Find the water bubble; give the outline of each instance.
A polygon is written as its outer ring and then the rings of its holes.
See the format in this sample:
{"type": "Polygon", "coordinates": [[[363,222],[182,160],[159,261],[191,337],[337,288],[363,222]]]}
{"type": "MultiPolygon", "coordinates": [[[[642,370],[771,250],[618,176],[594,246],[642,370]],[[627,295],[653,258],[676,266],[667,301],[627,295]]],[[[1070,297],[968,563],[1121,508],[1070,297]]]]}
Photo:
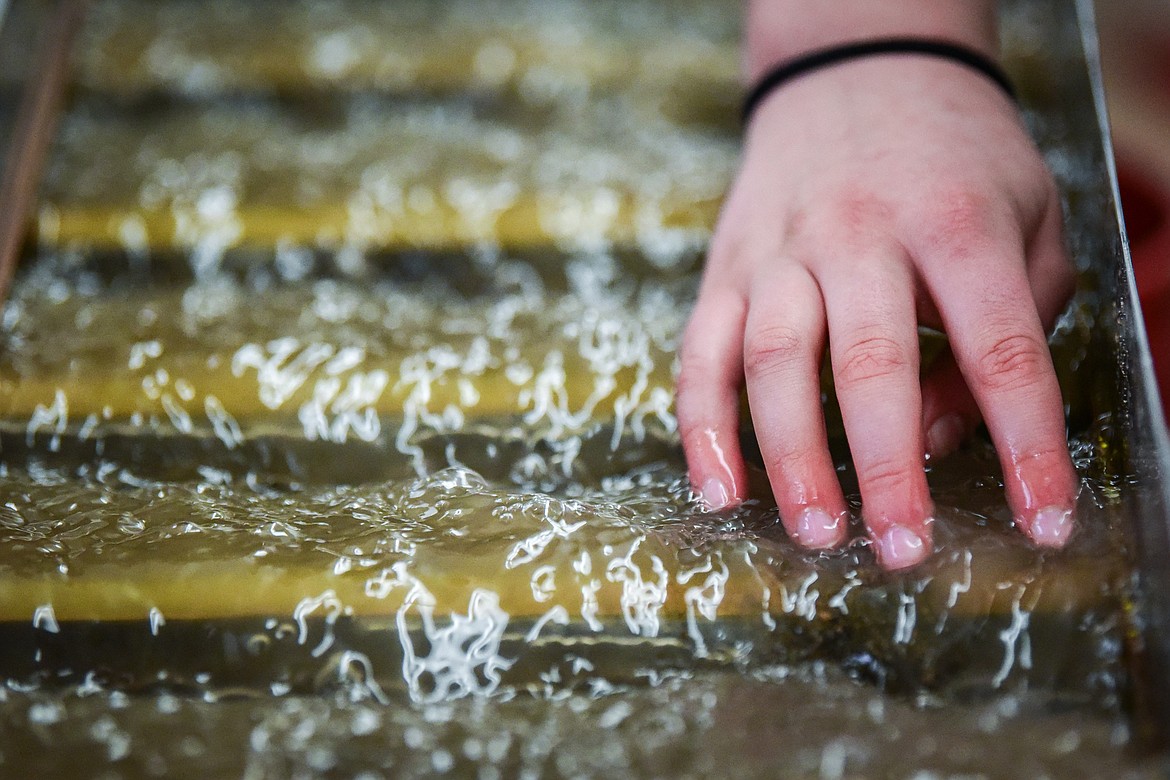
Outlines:
{"type": "Polygon", "coordinates": [[[55,616],[54,610],[52,604],[44,604],[35,609],[33,617],[33,627],[53,634],[60,633],[60,627],[55,616]]]}
{"type": "Polygon", "coordinates": [[[51,725],[60,721],[65,715],[65,709],[59,702],[35,702],[28,707],[28,718],[31,723],[42,725],[51,725]]]}

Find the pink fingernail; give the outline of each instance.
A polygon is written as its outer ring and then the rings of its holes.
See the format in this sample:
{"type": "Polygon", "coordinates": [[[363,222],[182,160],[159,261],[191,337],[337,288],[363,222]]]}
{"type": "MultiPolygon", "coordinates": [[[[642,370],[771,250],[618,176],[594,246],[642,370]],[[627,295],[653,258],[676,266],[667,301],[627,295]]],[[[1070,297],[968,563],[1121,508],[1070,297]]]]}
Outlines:
{"type": "Polygon", "coordinates": [[[704,482],[701,492],[701,497],[708,508],[714,511],[720,510],[727,507],[731,502],[730,494],[723,482],[717,478],[711,477],[704,482]]]}
{"type": "Polygon", "coordinates": [[[922,537],[909,529],[902,526],[892,526],[876,540],[876,549],[878,558],[881,565],[888,570],[894,570],[906,568],[916,565],[926,558],[929,552],[928,547],[922,537]]]}
{"type": "Polygon", "coordinates": [[[935,421],[927,433],[927,454],[933,458],[940,458],[956,450],[962,442],[966,429],[966,425],[962,417],[956,414],[947,414],[935,421]]]}
{"type": "Polygon", "coordinates": [[[798,516],[794,535],[797,542],[803,546],[814,549],[822,549],[834,547],[840,542],[843,518],[834,517],[819,507],[806,507],[798,516]]]}
{"type": "Polygon", "coordinates": [[[1070,510],[1057,506],[1049,506],[1038,510],[1029,525],[1030,535],[1036,544],[1046,547],[1059,548],[1065,545],[1073,529],[1072,514],[1070,510]]]}

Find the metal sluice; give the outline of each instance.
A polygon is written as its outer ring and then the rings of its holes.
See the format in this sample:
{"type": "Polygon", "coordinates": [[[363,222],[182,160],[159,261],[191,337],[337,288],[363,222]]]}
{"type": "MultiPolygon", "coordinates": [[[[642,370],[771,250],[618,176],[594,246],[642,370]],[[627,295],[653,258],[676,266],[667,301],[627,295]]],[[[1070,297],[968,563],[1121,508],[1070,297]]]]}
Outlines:
{"type": "MultiPolygon", "coordinates": [[[[695,524],[636,526],[637,513],[658,511],[648,499],[625,511],[602,501],[555,504],[559,513],[486,540],[472,553],[400,535],[389,552],[372,533],[318,555],[290,545],[259,563],[232,553],[230,536],[202,545],[155,536],[133,569],[37,548],[30,541],[35,518],[117,515],[146,525],[212,517],[239,533],[258,518],[277,526],[299,494],[339,526],[374,505],[389,515],[412,502],[471,496],[467,516],[484,525],[498,521],[500,495],[474,483],[443,481],[444,466],[467,463],[500,484],[516,476],[491,472],[513,452],[523,462],[534,439],[549,463],[572,463],[548,428],[524,431],[540,380],[479,367],[474,393],[457,380],[467,361],[453,363],[421,399],[409,370],[410,343],[362,352],[358,382],[351,352],[260,354],[224,364],[200,336],[150,324],[163,337],[135,342],[126,370],[123,353],[86,343],[57,361],[0,364],[0,459],[10,484],[0,522],[0,675],[23,684],[75,684],[97,670],[112,685],[140,691],[161,679],[194,689],[316,691],[359,657],[384,696],[402,695],[403,671],[443,635],[442,619],[489,627],[500,609],[510,621],[486,647],[517,662],[505,668],[482,666],[470,687],[494,680],[524,688],[570,656],[608,680],[632,684],[638,670],[719,669],[826,662],[893,695],[991,696],[1007,678],[1064,702],[1093,705],[1100,635],[1124,637],[1125,699],[1138,742],[1158,754],[1170,743],[1170,447],[1156,389],[1119,207],[1091,0],[1021,2],[1006,4],[1004,47],[1031,124],[1064,192],[1069,238],[1082,283],[1055,349],[1078,368],[1062,375],[1074,436],[1087,443],[1081,471],[1104,485],[1080,506],[1081,522],[1109,527],[1088,534],[1107,554],[1085,547],[1048,560],[1014,543],[987,542],[960,523],[941,536],[950,545],[919,581],[894,580],[875,571],[862,550],[828,563],[810,562],[756,519],[728,525],[724,539],[695,524]],[[352,410],[330,395],[314,437],[305,434],[313,389],[330,378],[383,388],[352,410]],[[109,491],[85,465],[110,462],[131,472],[160,503],[156,507],[129,488],[109,491]],[[574,588],[541,592],[524,562],[546,549],[574,588]],[[299,359],[307,380],[276,403],[259,388],[264,370],[279,372],[299,359]],[[1005,668],[1002,645],[1022,621],[1030,629],[1029,668],[1005,668]],[[611,556],[603,576],[587,572],[579,554],[590,545],[629,546],[625,564],[611,556]],[[327,487],[372,481],[391,474],[403,488],[334,494],[327,487]],[[245,513],[224,486],[250,478],[262,483],[245,513]],[[151,362],[189,377],[189,389],[169,397],[151,362]],[[407,412],[424,403],[415,438],[401,436],[407,412]],[[576,542],[572,530],[592,522],[606,525],[599,537],[576,542]],[[908,641],[907,614],[936,630],[908,641]],[[417,541],[422,552],[405,567],[393,555],[417,541]],[[454,433],[441,419],[453,407],[467,419],[454,433]],[[157,385],[147,407],[137,394],[147,379],[157,385]],[[214,470],[219,487],[188,487],[214,470]]],[[[47,152],[55,104],[66,92],[63,55],[76,4],[13,0],[0,8],[0,71],[32,40],[44,41],[42,66],[0,72],[0,139],[5,151],[0,208],[0,269],[23,248],[27,276],[48,259],[91,254],[86,270],[148,262],[148,277],[183,278],[201,247],[172,201],[152,209],[102,191],[74,196],[64,189],[72,147],[60,138],[34,214],[37,158],[47,152]]],[[[653,228],[678,243],[673,261],[655,260],[643,233],[647,206],[635,193],[549,211],[547,193],[525,188],[496,210],[489,230],[441,197],[367,219],[363,251],[375,258],[395,257],[412,283],[419,260],[445,262],[456,286],[491,276],[490,265],[452,261],[458,254],[582,257],[590,240],[640,278],[686,279],[714,217],[719,198],[701,183],[659,196],[653,228]]],[[[474,86],[459,118],[514,144],[495,104],[552,87],[518,77],[525,56],[547,72],[548,62],[520,39],[504,39],[518,65],[489,40],[475,61],[419,66],[413,85],[354,68],[349,90],[402,96],[393,129],[425,140],[453,120],[424,101],[474,86]]],[[[289,243],[311,247],[294,257],[309,280],[325,256],[344,255],[355,207],[289,205],[258,189],[253,200],[193,203],[191,212],[228,231],[218,269],[232,271],[289,243]]],[[[325,46],[316,76],[259,57],[255,73],[239,63],[212,78],[141,87],[148,109],[170,88],[179,119],[172,126],[139,107],[135,117],[158,133],[200,121],[184,111],[218,87],[247,110],[234,135],[262,137],[270,116],[245,100],[251,90],[280,102],[304,78],[314,94],[346,89],[329,62],[348,55],[325,46]]],[[[627,474],[678,474],[678,455],[664,411],[647,403],[636,433],[620,415],[585,427],[582,462],[627,474]]],[[[650,336],[649,369],[625,363],[600,392],[588,357],[564,347],[565,405],[607,410],[627,382],[647,387],[641,398],[670,398],[669,338],[650,336]]],[[[730,129],[709,118],[726,100],[728,70],[713,66],[707,81],[680,70],[697,96],[675,121],[713,136],[705,158],[726,164],[730,129]]],[[[111,298],[166,315],[184,310],[188,293],[111,286],[111,298]]],[[[67,339],[75,309],[36,309],[16,282],[15,311],[55,329],[45,339],[67,339]]],[[[626,88],[585,41],[564,43],[596,82],[626,88]]],[[[80,104],[120,84],[94,70],[71,86],[80,104]]],[[[84,310],[90,327],[115,328],[123,314],[100,301],[84,310]]],[[[124,142],[117,120],[95,110],[96,138],[124,142]]],[[[526,346],[546,366],[561,342],[538,333],[526,346]]],[[[305,303],[295,290],[272,293],[273,306],[291,311],[305,303]]],[[[965,475],[942,468],[938,479],[960,491],[965,475]]],[[[724,63],[724,49],[695,47],[696,55],[724,63]]],[[[651,85],[673,95],[683,88],[666,80],[651,85]]],[[[570,276],[544,262],[536,275],[570,276]]],[[[127,91],[143,73],[127,70],[127,91]]],[[[119,44],[133,49],[133,28],[119,44]]],[[[20,323],[6,322],[8,343],[20,323]]]]}

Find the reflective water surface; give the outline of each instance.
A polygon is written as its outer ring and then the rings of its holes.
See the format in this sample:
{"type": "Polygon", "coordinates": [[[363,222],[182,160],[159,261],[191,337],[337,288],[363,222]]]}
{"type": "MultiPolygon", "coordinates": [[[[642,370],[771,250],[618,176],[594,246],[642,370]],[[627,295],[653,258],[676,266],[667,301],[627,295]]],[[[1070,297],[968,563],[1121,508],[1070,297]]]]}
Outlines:
{"type": "MultiPolygon", "coordinates": [[[[1111,367],[1096,331],[1110,314],[1098,297],[1093,237],[1075,228],[1093,185],[1057,107],[1038,102],[1029,115],[1065,188],[1083,286],[1053,342],[1070,404],[1074,455],[1084,481],[1070,549],[1039,553],[1012,529],[991,445],[979,439],[929,471],[937,508],[937,554],[913,573],[883,574],[862,538],[836,554],[808,554],[787,541],[758,465],[749,503],[711,514],[688,487],[673,415],[674,349],[696,286],[698,261],[738,149],[733,123],[737,4],[532,2],[270,3],[97,2],[79,52],[74,98],[56,143],[31,249],[0,329],[0,634],[0,775],[125,777],[682,776],[852,777],[1149,776],[1158,768],[1135,748],[1125,467],[1112,434],[1111,367]]],[[[830,427],[843,481],[856,504],[856,482],[830,405],[830,427]]],[[[1016,32],[1048,17],[1012,16],[1016,32]]],[[[1028,83],[1045,85],[1042,61],[1028,83]]]]}

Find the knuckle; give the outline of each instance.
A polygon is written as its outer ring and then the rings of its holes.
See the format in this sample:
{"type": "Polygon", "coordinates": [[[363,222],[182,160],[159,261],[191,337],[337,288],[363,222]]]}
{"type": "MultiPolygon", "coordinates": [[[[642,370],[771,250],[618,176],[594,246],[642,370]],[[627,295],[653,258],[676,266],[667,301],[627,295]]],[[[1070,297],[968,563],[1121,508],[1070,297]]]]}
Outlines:
{"type": "Polygon", "coordinates": [[[896,340],[883,336],[872,336],[852,343],[843,350],[834,372],[838,385],[845,386],[854,385],[899,374],[910,368],[911,360],[906,348],[896,340]]]}
{"type": "Polygon", "coordinates": [[[810,458],[809,452],[800,449],[792,448],[778,449],[765,453],[765,468],[773,482],[783,485],[808,469],[810,458]]]}
{"type": "Polygon", "coordinates": [[[876,461],[859,470],[858,477],[863,493],[873,496],[882,495],[910,496],[915,495],[915,480],[921,478],[920,470],[910,468],[904,463],[890,459],[876,461]]]}
{"type": "MultiPolygon", "coordinates": [[[[712,337],[712,332],[710,312],[713,305],[709,299],[697,305],[688,322],[678,346],[677,354],[680,376],[701,378],[719,372],[726,361],[722,360],[719,347],[719,339],[712,337]]],[[[725,314],[730,317],[739,317],[738,311],[733,310],[725,314]]]]}
{"type": "Polygon", "coordinates": [[[829,191],[823,199],[824,206],[814,210],[797,212],[788,222],[787,240],[797,246],[815,252],[829,241],[838,246],[862,247],[871,245],[875,236],[884,234],[892,218],[892,210],[887,202],[867,188],[857,185],[846,185],[829,191]]]}
{"type": "Polygon", "coordinates": [[[993,392],[1014,391],[1026,388],[1035,384],[1043,377],[1045,368],[1049,360],[1047,346],[1033,337],[1025,334],[1015,334],[996,340],[985,347],[976,355],[977,367],[977,380],[985,390],[993,392]]]}
{"type": "Polygon", "coordinates": [[[787,326],[770,326],[752,330],[746,336],[744,346],[744,367],[746,376],[751,380],[806,361],[808,350],[806,337],[795,329],[787,326]]]}
{"type": "Polygon", "coordinates": [[[713,373],[694,363],[683,364],[675,383],[676,415],[683,436],[689,430],[698,426],[698,419],[708,405],[712,389],[718,380],[713,373]]]}
{"type": "Polygon", "coordinates": [[[969,189],[958,189],[941,193],[932,198],[921,223],[927,227],[925,237],[927,251],[949,254],[966,254],[979,245],[989,233],[992,220],[990,204],[986,198],[969,189]]]}
{"type": "Polygon", "coordinates": [[[839,222],[849,228],[860,229],[876,223],[880,224],[889,218],[889,208],[882,199],[867,189],[858,187],[845,188],[837,200],[836,217],[839,222]]]}
{"type": "Polygon", "coordinates": [[[1057,444],[1035,446],[1014,457],[1018,464],[1028,463],[1037,464],[1041,469],[1055,471],[1067,467],[1070,463],[1070,455],[1068,446],[1063,441],[1057,444]]]}
{"type": "Polygon", "coordinates": [[[679,346],[678,358],[679,362],[679,376],[678,381],[680,386],[691,383],[696,375],[701,376],[711,361],[711,356],[700,345],[693,333],[695,327],[693,321],[679,346]]]}
{"type": "Polygon", "coordinates": [[[695,406],[695,396],[702,388],[699,378],[692,372],[681,370],[675,382],[676,412],[680,425],[685,426],[685,421],[691,417],[691,411],[695,406]]]}
{"type": "Polygon", "coordinates": [[[811,218],[806,208],[794,208],[784,224],[783,243],[793,245],[809,236],[810,232],[811,218]]]}
{"type": "Polygon", "coordinates": [[[679,439],[688,455],[696,452],[709,437],[709,432],[713,428],[712,421],[700,411],[692,407],[679,404],[676,410],[676,417],[679,439]]]}
{"type": "Polygon", "coordinates": [[[725,397],[734,391],[734,385],[738,384],[741,378],[732,373],[733,369],[706,345],[688,338],[680,345],[677,377],[675,381],[675,415],[682,438],[686,442],[692,433],[706,431],[712,427],[712,421],[720,419],[724,412],[725,397]]]}

